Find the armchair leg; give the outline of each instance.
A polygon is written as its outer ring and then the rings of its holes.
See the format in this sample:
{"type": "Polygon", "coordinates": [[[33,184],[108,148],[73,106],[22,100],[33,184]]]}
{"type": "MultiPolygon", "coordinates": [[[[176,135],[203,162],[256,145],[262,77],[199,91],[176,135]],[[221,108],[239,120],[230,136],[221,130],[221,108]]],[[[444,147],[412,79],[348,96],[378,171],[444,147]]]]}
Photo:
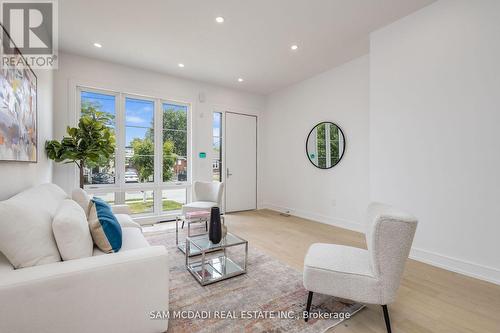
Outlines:
{"type": "Polygon", "coordinates": [[[184,222],[183,220],[181,227],[182,230],[184,227],[184,222]]]}
{"type": "Polygon", "coordinates": [[[208,233],[208,222],[206,220],[205,224],[206,230],[208,233]]]}
{"type": "MultiPolygon", "coordinates": [[[[314,292],[309,291],[307,302],[306,308],[307,316],[308,314],[309,316],[312,301],[313,293],[314,292]]],[[[309,321],[308,320],[308,316],[305,318],[305,322],[309,321]]]]}
{"type": "Polygon", "coordinates": [[[386,323],[387,333],[392,333],[391,329],[390,320],[389,316],[388,309],[387,305],[382,305],[382,307],[384,315],[385,323],[386,323]]]}

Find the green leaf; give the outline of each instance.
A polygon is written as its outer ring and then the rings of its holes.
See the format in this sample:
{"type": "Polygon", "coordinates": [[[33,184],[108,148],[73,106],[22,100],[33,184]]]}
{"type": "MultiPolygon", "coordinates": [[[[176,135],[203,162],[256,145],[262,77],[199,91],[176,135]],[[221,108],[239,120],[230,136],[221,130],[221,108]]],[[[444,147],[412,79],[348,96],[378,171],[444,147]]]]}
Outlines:
{"type": "Polygon", "coordinates": [[[92,107],[82,110],[82,116],[78,123],[78,127],[67,127],[67,132],[68,136],[63,137],[61,141],[53,140],[46,141],[45,148],[48,158],[58,162],[69,163],[89,160],[99,166],[109,165],[109,162],[115,149],[115,141],[114,132],[105,126],[109,123],[111,118],[104,113],[98,111],[92,107]]]}

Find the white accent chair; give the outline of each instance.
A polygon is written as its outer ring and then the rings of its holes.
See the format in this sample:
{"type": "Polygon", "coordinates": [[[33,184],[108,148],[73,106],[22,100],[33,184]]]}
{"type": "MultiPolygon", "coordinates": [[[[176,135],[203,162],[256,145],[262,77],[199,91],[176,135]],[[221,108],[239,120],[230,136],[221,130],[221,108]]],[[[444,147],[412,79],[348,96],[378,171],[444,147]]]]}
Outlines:
{"type": "MultiPolygon", "coordinates": [[[[105,254],[95,247],[92,256],[73,260],[53,262],[30,267],[15,269],[6,257],[0,252],[0,332],[29,333],[33,332],[46,333],[129,332],[157,333],[167,331],[168,320],[151,320],[150,315],[151,311],[167,311],[169,300],[169,274],[167,249],[163,246],[150,246],[145,238],[139,225],[131,220],[128,207],[121,206],[112,208],[122,228],[123,238],[122,247],[118,253],[105,254]]],[[[0,208],[0,221],[8,223],[22,223],[24,219],[36,219],[35,224],[51,226],[53,217],[59,204],[70,197],[61,189],[54,184],[45,184],[27,190],[1,203],[25,207],[25,213],[21,213],[16,220],[8,220],[6,211],[0,208]]],[[[45,243],[55,243],[50,229],[45,243]]],[[[16,238],[24,237],[20,233],[16,238]]]]}
{"type": "Polygon", "coordinates": [[[310,310],[314,291],[315,292],[363,303],[382,305],[387,331],[391,333],[390,321],[387,306],[395,300],[406,261],[408,257],[417,225],[417,220],[412,216],[387,205],[373,202],[368,208],[367,213],[368,227],[366,237],[368,250],[341,245],[316,243],[311,245],[305,257],[303,279],[304,286],[309,292],[306,309],[308,314],[310,310]]]}
{"type": "MultiPolygon", "coordinates": [[[[193,193],[194,195],[193,202],[182,206],[182,214],[184,215],[189,212],[192,212],[206,210],[210,211],[211,207],[218,207],[222,209],[222,199],[224,187],[224,184],[220,182],[207,182],[195,181],[193,188],[194,188],[193,193]]],[[[184,228],[184,222],[181,227],[184,228]]]]}

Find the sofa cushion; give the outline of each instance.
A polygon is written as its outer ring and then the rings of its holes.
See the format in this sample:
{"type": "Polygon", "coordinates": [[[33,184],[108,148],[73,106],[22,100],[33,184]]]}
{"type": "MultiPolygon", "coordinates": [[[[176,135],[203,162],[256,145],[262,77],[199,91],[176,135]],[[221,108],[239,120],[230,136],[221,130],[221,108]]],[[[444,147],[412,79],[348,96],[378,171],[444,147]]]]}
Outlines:
{"type": "Polygon", "coordinates": [[[77,188],[72,191],[72,196],[71,194],[72,200],[73,200],[80,205],[84,211],[87,217],[88,217],[89,211],[90,201],[92,198],[92,196],[89,196],[87,192],[80,188],[77,188]]]}
{"type": "Polygon", "coordinates": [[[122,230],[108,203],[99,198],[96,197],[91,199],[88,220],[91,234],[95,244],[96,244],[99,249],[106,253],[118,252],[122,245],[122,230]]]}
{"type": "Polygon", "coordinates": [[[14,270],[14,268],[6,257],[0,251],[0,275],[3,273],[9,272],[13,270],[14,270]]]}
{"type": "MultiPolygon", "coordinates": [[[[132,227],[123,227],[122,230],[122,246],[120,252],[148,247],[151,246],[144,237],[140,228],[132,227]]],[[[93,253],[94,256],[106,254],[99,249],[100,248],[95,247],[93,253]]]]}
{"type": "Polygon", "coordinates": [[[53,217],[59,205],[67,196],[65,192],[54,184],[44,184],[39,186],[31,188],[18,194],[7,200],[0,202],[0,250],[15,268],[20,268],[62,261],[52,232],[52,223],[53,217]]]}
{"type": "Polygon", "coordinates": [[[10,198],[6,201],[20,205],[24,207],[28,207],[32,210],[37,210],[48,214],[53,217],[55,214],[62,200],[67,199],[68,197],[67,193],[55,184],[47,183],[33,187],[21,192],[10,198]]]}
{"type": "Polygon", "coordinates": [[[93,247],[93,243],[86,214],[79,204],[70,199],[66,199],[60,204],[52,223],[52,227],[58,249],[63,260],[67,260],[83,258],[92,256],[93,247]]]}
{"type": "Polygon", "coordinates": [[[124,228],[125,232],[124,231],[122,251],[123,250],[124,251],[142,248],[151,246],[149,244],[142,233],[141,229],[135,228],[124,228]]]}
{"type": "Polygon", "coordinates": [[[61,261],[60,255],[52,232],[52,217],[47,213],[31,208],[28,203],[24,206],[9,202],[2,202],[0,205],[0,250],[15,268],[22,268],[61,261]]]}

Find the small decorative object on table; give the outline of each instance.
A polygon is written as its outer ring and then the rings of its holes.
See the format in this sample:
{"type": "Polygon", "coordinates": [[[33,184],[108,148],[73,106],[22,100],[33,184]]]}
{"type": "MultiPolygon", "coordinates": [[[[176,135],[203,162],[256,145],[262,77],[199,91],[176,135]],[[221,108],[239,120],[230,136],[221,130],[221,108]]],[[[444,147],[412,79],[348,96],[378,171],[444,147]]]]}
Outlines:
{"type": "Polygon", "coordinates": [[[211,210],[209,229],[209,238],[212,243],[216,244],[220,243],[222,236],[221,220],[220,215],[220,211],[219,207],[212,207],[211,210]]]}

